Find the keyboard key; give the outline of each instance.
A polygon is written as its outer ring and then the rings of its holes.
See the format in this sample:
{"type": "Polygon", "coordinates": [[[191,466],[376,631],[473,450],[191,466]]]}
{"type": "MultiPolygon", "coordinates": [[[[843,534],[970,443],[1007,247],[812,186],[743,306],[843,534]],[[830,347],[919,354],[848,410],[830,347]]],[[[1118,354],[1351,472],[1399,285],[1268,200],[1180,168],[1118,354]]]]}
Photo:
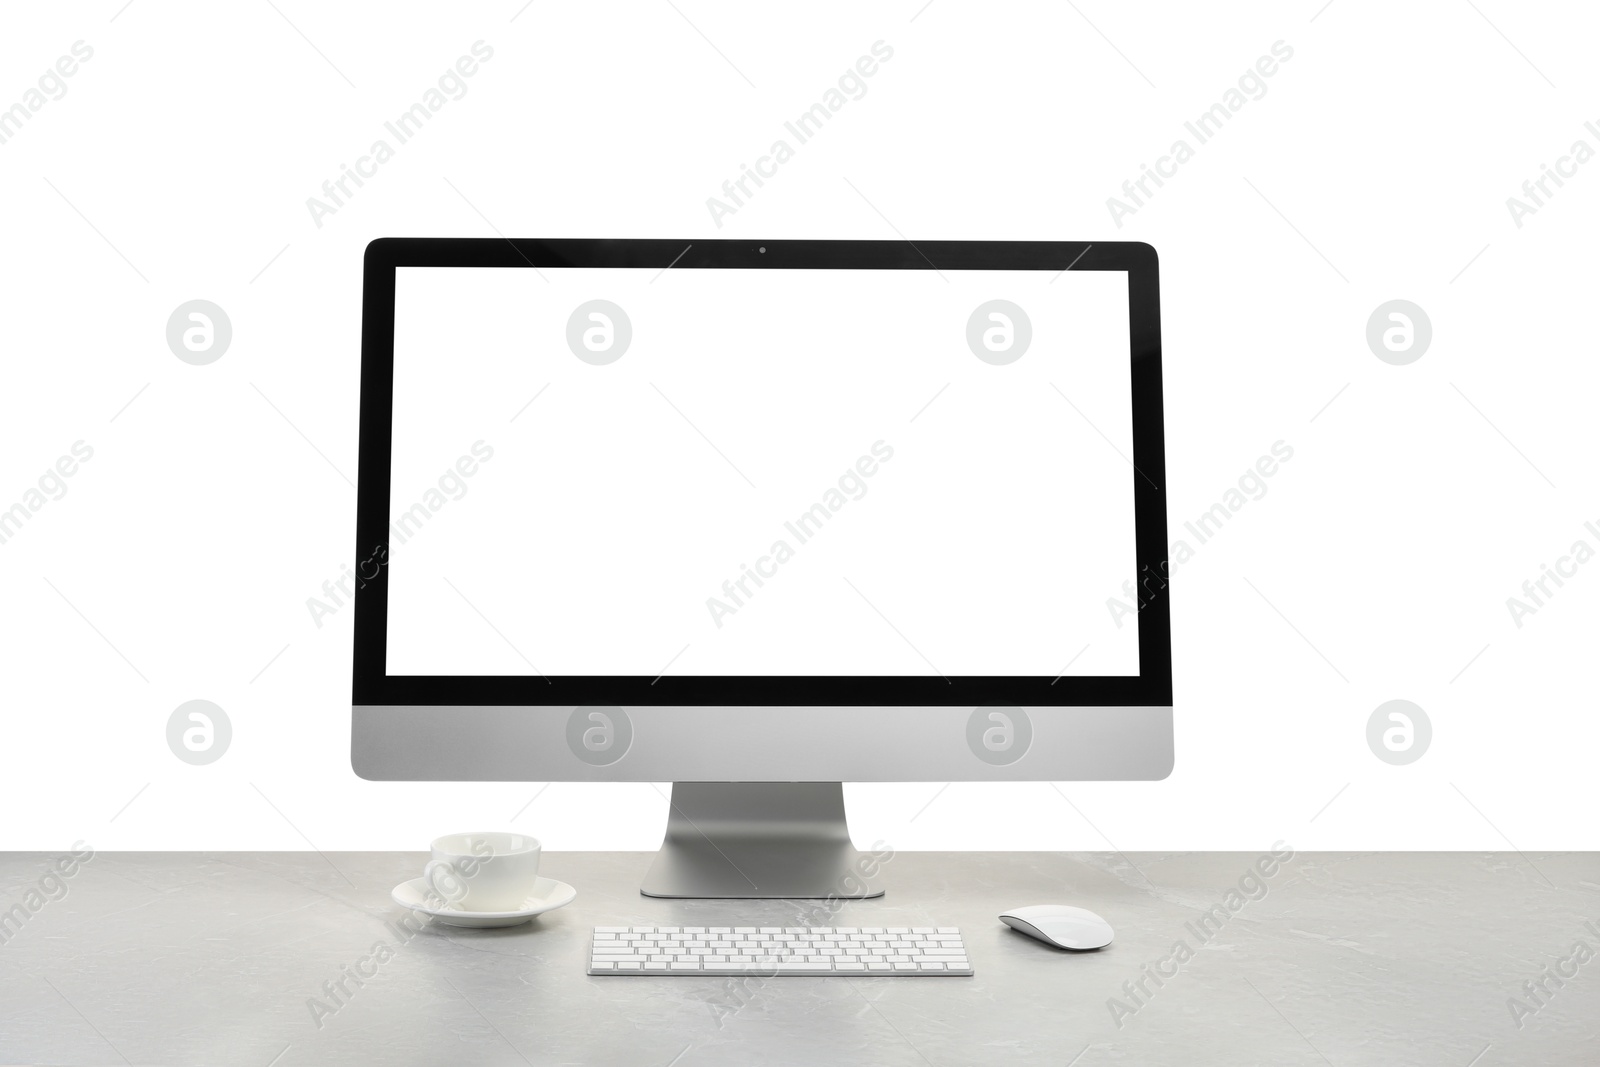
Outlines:
{"type": "Polygon", "coordinates": [[[935,972],[943,972],[946,968],[946,964],[942,962],[922,962],[917,965],[922,971],[935,972]]]}
{"type": "Polygon", "coordinates": [[[672,971],[700,971],[700,963],[697,961],[674,961],[670,966],[672,971]]]}
{"type": "Polygon", "coordinates": [[[628,927],[605,927],[604,926],[594,928],[597,934],[603,933],[608,934],[627,933],[631,929],[628,927]]]}
{"type": "Polygon", "coordinates": [[[592,965],[593,969],[598,970],[609,970],[615,968],[615,963],[610,961],[595,961],[592,965]]]}

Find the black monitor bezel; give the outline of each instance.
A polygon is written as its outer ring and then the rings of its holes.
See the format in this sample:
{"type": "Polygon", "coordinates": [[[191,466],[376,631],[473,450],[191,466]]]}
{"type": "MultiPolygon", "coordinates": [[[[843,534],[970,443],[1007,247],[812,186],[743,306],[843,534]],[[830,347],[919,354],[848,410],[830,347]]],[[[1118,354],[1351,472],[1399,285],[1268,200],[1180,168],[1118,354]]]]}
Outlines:
{"type": "Polygon", "coordinates": [[[716,240],[383,238],[369,243],[364,260],[357,513],[357,594],[354,599],[353,701],[356,705],[727,706],[1171,706],[1172,698],[1170,599],[1166,592],[1167,540],[1158,261],[1154,248],[1139,242],[887,241],[742,241],[716,240]],[[555,267],[674,269],[815,269],[1123,271],[1128,279],[1131,375],[1136,559],[1143,603],[1139,605],[1138,632],[1141,674],[1134,676],[871,676],[486,676],[386,675],[386,648],[396,269],[402,267],[555,267]]]}

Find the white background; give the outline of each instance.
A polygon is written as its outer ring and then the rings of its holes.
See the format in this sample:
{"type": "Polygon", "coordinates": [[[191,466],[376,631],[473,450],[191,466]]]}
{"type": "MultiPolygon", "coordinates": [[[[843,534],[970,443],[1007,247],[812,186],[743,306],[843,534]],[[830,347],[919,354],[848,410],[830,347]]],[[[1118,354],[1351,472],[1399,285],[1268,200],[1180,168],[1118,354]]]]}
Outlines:
{"type": "MultiPolygon", "coordinates": [[[[1127,275],[1119,271],[645,270],[404,268],[398,272],[390,522],[406,521],[404,543],[391,546],[387,659],[389,674],[990,676],[1137,675],[1137,624],[1111,625],[1105,600],[1136,572],[1127,275]],[[568,348],[568,318],[600,296],[622,310],[631,337],[615,362],[596,367],[568,348]],[[1010,298],[1025,319],[1011,318],[1015,362],[998,367],[973,355],[967,319],[996,298],[1010,298]],[[444,478],[447,493],[426,497],[471,441],[494,451],[471,480],[444,478]],[[780,540],[794,556],[777,563],[772,550],[780,540]]],[[[609,312],[615,347],[625,326],[609,312]]]]}
{"type": "Polygon", "coordinates": [[[5,226],[0,501],[10,504],[80,438],[95,455],[0,553],[5,773],[0,776],[0,847],[58,849],[81,837],[101,848],[416,848],[441,831],[514,826],[563,849],[657,845],[666,802],[652,785],[368,784],[348,768],[350,612],[312,624],[304,603],[352,560],[362,248],[391,235],[1147,240],[1161,252],[1170,510],[1174,537],[1281,438],[1295,456],[1179,573],[1173,588],[1178,764],[1163,783],[861,786],[849,789],[856,837],[908,848],[1259,849],[1279,837],[1305,848],[1594,848],[1596,564],[1588,565],[1518,630],[1505,602],[1600,518],[1593,468],[1593,252],[1600,163],[1589,163],[1518,229],[1505,201],[1566,151],[1596,113],[1595,15],[1581,5],[1332,2],[1213,5],[714,4],[556,5],[235,5],[108,2],[8,8],[0,38],[0,104],[11,103],[80,38],[95,55],[0,151],[5,226]],[[480,38],[496,50],[468,87],[319,229],[304,205],[480,38]],[[853,100],[719,230],[705,202],[881,38],[895,53],[853,100]],[[1119,229],[1105,205],[1281,39],[1295,50],[1267,86],[1119,229]],[[166,717],[190,698],[215,700],[233,718],[233,746],[217,764],[192,768],[166,749],[166,717]],[[1435,740],[1420,762],[1394,768],[1367,750],[1364,725],[1377,704],[1400,696],[1429,711],[1435,740]],[[197,296],[222,304],[235,327],[231,350],[205,368],[174,359],[163,336],[172,309],[197,296]],[[1394,297],[1416,301],[1433,320],[1433,347],[1410,367],[1380,363],[1363,336],[1372,310],[1394,297]]]}

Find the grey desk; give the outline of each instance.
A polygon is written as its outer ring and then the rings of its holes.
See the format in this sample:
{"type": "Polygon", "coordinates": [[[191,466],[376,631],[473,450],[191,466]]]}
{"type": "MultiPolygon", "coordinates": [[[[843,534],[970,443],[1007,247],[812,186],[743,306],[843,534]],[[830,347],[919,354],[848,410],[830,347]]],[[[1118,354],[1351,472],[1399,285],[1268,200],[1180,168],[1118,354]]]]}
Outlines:
{"type": "Polygon", "coordinates": [[[0,908],[25,907],[0,929],[0,1062],[295,1065],[351,1063],[737,1065],[1175,1064],[1400,1065],[1600,1064],[1600,959],[1572,960],[1575,941],[1600,950],[1600,864],[1596,854],[1303,854],[1226,906],[1256,854],[898,854],[886,867],[887,897],[842,906],[833,925],[961,925],[976,977],[777,978],[747,985],[706,977],[587,977],[583,970],[591,926],[633,923],[796,925],[797,903],[654,900],[637,894],[646,854],[548,854],[544,870],[578,887],[576,903],[517,929],[473,932],[433,925],[404,940],[390,923],[406,914],[389,901],[389,888],[420,870],[421,853],[101,854],[68,878],[65,896],[27,898],[55,856],[0,854],[0,908]],[[1096,954],[1065,955],[1009,931],[994,920],[1003,907],[1058,900],[1092,906],[1117,927],[1116,943],[1096,954]],[[1547,966],[1570,972],[1533,1001],[1522,984],[1548,975],[1547,966]],[[1514,1020],[1508,997],[1530,1008],[1514,1020]],[[1144,965],[1168,973],[1157,986],[1144,965]]]}

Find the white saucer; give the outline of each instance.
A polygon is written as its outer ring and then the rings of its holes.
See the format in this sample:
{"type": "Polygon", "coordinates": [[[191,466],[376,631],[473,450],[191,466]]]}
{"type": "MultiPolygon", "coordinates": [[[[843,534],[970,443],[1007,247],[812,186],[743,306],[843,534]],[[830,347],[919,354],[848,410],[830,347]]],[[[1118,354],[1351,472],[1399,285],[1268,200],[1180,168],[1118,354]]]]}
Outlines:
{"type": "Polygon", "coordinates": [[[515,910],[494,912],[465,910],[449,904],[437,906],[428,903],[430,896],[437,900],[425,878],[419,877],[401,883],[391,891],[392,900],[404,907],[430,915],[449,925],[470,928],[499,928],[519,925],[544,912],[564,907],[576,898],[576,890],[570,884],[544,877],[536,878],[533,889],[521,907],[515,910]]]}

